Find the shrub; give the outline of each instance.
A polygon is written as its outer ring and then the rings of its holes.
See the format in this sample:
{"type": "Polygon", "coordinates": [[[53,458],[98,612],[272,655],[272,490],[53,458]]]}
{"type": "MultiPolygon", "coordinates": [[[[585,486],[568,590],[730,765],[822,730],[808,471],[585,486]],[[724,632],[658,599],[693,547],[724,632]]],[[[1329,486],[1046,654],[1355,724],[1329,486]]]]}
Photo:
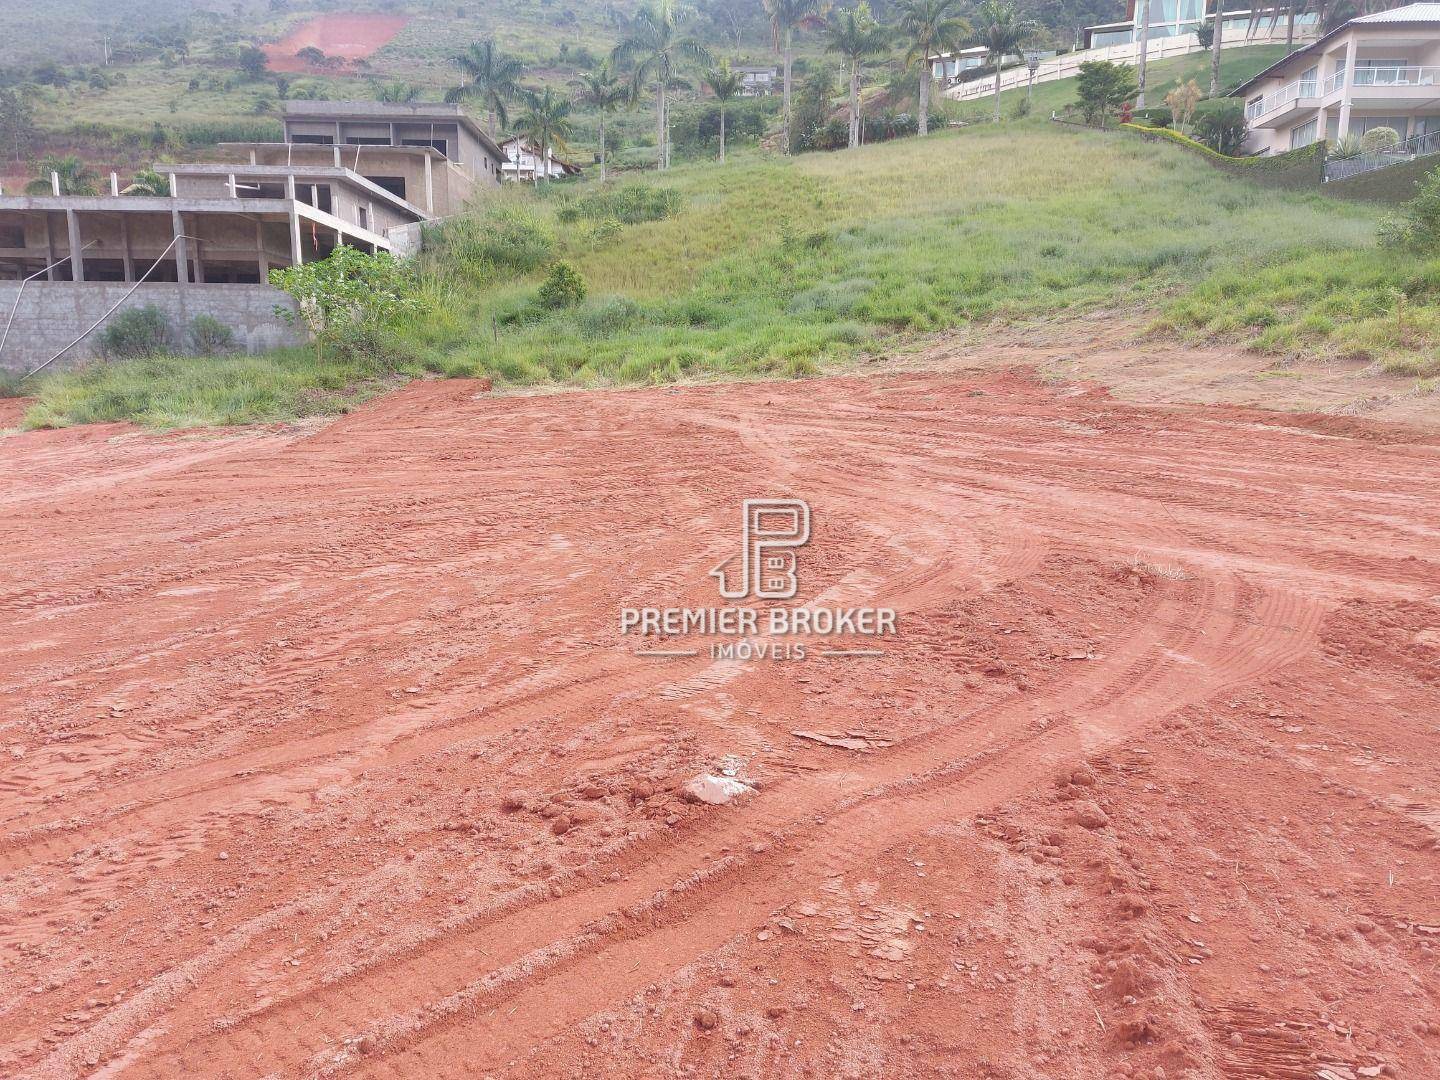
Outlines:
{"type": "Polygon", "coordinates": [[[1238,155],[1244,142],[1247,132],[1243,103],[1236,99],[1224,98],[1201,102],[1196,108],[1193,122],[1194,138],[1218,153],[1230,156],[1238,155]]]}
{"type": "Polygon", "coordinates": [[[1081,64],[1076,82],[1079,105],[1087,122],[1103,126],[1114,111],[1138,92],[1138,85],[1135,72],[1130,67],[1103,61],[1090,61],[1081,64]]]}
{"type": "Polygon", "coordinates": [[[1343,160],[1355,158],[1363,152],[1360,139],[1351,133],[1335,141],[1328,149],[1328,157],[1337,160],[1343,160]]]}
{"type": "Polygon", "coordinates": [[[1172,125],[1173,119],[1172,111],[1168,107],[1158,106],[1133,111],[1132,119],[1135,123],[1154,128],[1168,128],[1172,125]]]}
{"type": "Polygon", "coordinates": [[[1408,248],[1427,253],[1433,253],[1440,249],[1440,168],[1431,172],[1420,182],[1416,197],[1403,204],[1396,213],[1384,219],[1379,227],[1379,238],[1382,245],[1395,248],[1408,248]]]}
{"type": "Polygon", "coordinates": [[[555,240],[549,225],[529,207],[520,205],[498,205],[478,214],[466,214],[438,226],[424,230],[424,261],[447,271],[477,280],[489,277],[497,270],[509,274],[526,274],[544,267],[554,259],[555,240]]]}
{"type": "Polygon", "coordinates": [[[1371,152],[1389,149],[1401,143],[1401,137],[1396,129],[1386,126],[1378,126],[1367,130],[1361,138],[1360,143],[1362,152],[1371,152]]]}
{"type": "Polygon", "coordinates": [[[170,323],[163,311],[151,304],[145,307],[129,309],[116,316],[101,334],[100,343],[104,355],[112,359],[133,359],[165,352],[170,323]]]}
{"type": "Polygon", "coordinates": [[[584,280],[574,266],[567,262],[559,261],[552,266],[538,293],[538,301],[542,307],[553,310],[575,307],[582,303],[586,296],[587,288],[584,280]]]}
{"type": "Polygon", "coordinates": [[[302,321],[315,336],[318,344],[340,344],[369,352],[375,332],[402,313],[418,306],[412,268],[384,251],[372,255],[343,244],[322,261],[270,271],[270,283],[290,294],[297,302],[298,312],[286,306],[277,306],[275,314],[290,322],[302,321]]]}
{"type": "Polygon", "coordinates": [[[12,398],[25,396],[26,390],[23,385],[21,373],[8,371],[0,370],[0,398],[12,398]]]}
{"type": "Polygon", "coordinates": [[[1196,28],[1196,34],[1198,42],[1202,49],[1210,49],[1213,44],[1215,29],[1215,22],[1213,16],[1196,28]]]}
{"type": "Polygon", "coordinates": [[[201,355],[214,355],[230,351],[234,346],[234,333],[230,328],[213,317],[205,314],[194,317],[189,326],[188,333],[190,345],[195,352],[201,355]]]}
{"type": "Polygon", "coordinates": [[[635,301],[624,297],[613,297],[581,312],[575,318],[583,336],[592,340],[610,337],[635,327],[642,319],[643,311],[635,301]]]}
{"type": "Polygon", "coordinates": [[[1018,97],[1010,111],[1010,118],[1017,120],[1022,119],[1030,115],[1032,106],[1029,97],[1018,97]]]}

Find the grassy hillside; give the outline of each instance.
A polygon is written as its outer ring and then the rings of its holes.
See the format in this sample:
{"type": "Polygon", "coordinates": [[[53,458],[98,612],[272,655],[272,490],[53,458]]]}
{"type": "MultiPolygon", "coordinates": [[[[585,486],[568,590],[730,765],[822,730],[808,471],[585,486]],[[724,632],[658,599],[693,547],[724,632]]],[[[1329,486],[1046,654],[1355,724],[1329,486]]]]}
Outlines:
{"type": "Polygon", "coordinates": [[[610,209],[577,217],[558,188],[547,197],[513,189],[470,221],[447,226],[439,251],[424,261],[424,311],[396,329],[385,357],[318,363],[311,354],[104,366],[46,381],[29,422],[59,424],[126,417],[158,425],[247,422],[339,407],[394,374],[492,375],[500,384],[598,384],[757,374],[796,375],[885,345],[894,336],[972,323],[1064,318],[1067,312],[1119,304],[1150,309],[1160,332],[1247,342],[1277,359],[1300,354],[1373,358],[1398,370],[1432,374],[1440,327],[1432,302],[1440,282],[1424,259],[1375,250],[1375,208],[1262,189],[1227,176],[1175,147],[1149,144],[1126,134],[1080,131],[1032,120],[783,161],[751,155],[730,164],[679,168],[662,181],[680,194],[678,215],[624,228],[609,223],[610,209]],[[548,314],[534,304],[540,274],[516,275],[501,264],[522,247],[540,264],[559,256],[573,261],[589,285],[589,298],[579,308],[548,314]]]}

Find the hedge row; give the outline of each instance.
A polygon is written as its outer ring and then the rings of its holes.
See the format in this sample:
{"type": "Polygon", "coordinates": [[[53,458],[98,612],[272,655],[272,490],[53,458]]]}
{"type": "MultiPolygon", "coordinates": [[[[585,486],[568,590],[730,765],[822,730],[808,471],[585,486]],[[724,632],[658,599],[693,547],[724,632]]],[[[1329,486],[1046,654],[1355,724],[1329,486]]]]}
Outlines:
{"type": "Polygon", "coordinates": [[[1233,157],[1219,153],[1211,148],[1170,128],[1159,128],[1125,122],[1119,127],[1137,133],[1148,140],[1167,140],[1202,156],[1219,167],[1273,186],[1300,188],[1318,188],[1324,180],[1325,145],[1321,140],[1302,148],[1274,155],[1254,157],[1233,157]]]}

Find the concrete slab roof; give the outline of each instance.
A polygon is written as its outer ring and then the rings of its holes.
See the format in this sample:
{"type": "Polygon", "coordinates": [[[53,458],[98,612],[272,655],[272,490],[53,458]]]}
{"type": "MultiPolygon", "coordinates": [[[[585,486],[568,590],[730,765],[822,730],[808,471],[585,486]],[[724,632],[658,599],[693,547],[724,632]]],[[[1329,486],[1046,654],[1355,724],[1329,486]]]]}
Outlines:
{"type": "Polygon", "coordinates": [[[345,167],[298,165],[261,165],[214,163],[165,164],[160,171],[178,176],[225,176],[273,178],[283,179],[293,175],[298,180],[310,181],[327,180],[344,182],[413,216],[418,220],[428,220],[429,215],[406,200],[345,167]]]}
{"type": "Polygon", "coordinates": [[[430,124],[453,123],[460,125],[498,157],[503,156],[497,143],[459,104],[439,102],[396,103],[360,100],[340,101],[322,101],[299,99],[281,102],[283,119],[314,122],[345,121],[430,124]]]}

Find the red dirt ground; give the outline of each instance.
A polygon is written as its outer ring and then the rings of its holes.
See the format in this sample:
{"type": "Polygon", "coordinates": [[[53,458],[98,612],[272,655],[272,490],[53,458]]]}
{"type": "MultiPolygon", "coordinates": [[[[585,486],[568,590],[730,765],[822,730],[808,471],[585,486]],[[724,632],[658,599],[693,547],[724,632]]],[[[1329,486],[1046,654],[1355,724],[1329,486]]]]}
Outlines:
{"type": "Polygon", "coordinates": [[[343,13],[320,15],[297,26],[279,41],[262,47],[268,58],[268,66],[271,71],[293,73],[315,70],[303,60],[297,59],[296,54],[306,47],[317,47],[328,57],[340,58],[348,63],[368,57],[392,40],[409,20],[407,16],[378,14],[343,13]]]}
{"type": "Polygon", "coordinates": [[[148,436],[117,425],[0,439],[0,680],[3,696],[0,874],[0,1075],[73,1076],[1315,1078],[1440,1077],[1440,447],[1423,435],[1353,439],[1255,410],[1143,407],[1008,376],[889,375],[793,383],[493,398],[465,382],[417,383],[323,429],[148,436]],[[740,499],[769,494],[809,498],[815,537],[801,554],[802,600],[896,607],[901,629],[882,657],[739,663],[638,657],[616,627],[620,606],[718,603],[708,572],[735,545],[740,499]],[[685,802],[680,784],[729,760],[758,790],[724,807],[685,802]],[[891,744],[856,752],[793,737],[793,730],[866,731],[891,744]]]}

